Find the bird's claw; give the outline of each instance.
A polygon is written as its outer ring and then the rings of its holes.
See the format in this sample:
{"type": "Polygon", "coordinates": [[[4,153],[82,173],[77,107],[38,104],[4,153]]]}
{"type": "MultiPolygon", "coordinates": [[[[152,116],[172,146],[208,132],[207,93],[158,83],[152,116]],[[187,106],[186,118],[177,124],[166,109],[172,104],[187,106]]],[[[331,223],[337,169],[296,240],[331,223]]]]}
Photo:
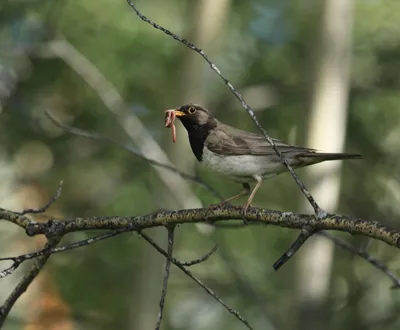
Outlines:
{"type": "Polygon", "coordinates": [[[242,217],[244,225],[248,226],[247,218],[246,220],[247,212],[248,208],[252,205],[248,204],[245,204],[242,209],[241,212],[242,217]]]}

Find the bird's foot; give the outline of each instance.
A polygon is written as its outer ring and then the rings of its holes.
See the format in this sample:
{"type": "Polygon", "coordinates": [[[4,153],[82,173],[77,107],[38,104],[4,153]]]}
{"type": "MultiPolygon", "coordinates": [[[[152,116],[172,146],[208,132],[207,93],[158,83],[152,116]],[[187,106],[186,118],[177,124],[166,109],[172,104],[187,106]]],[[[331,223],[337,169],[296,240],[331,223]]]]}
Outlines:
{"type": "Polygon", "coordinates": [[[247,203],[245,204],[244,204],[242,209],[241,212],[244,225],[248,226],[247,218],[246,220],[247,212],[248,208],[252,205],[248,203],[247,203]]]}

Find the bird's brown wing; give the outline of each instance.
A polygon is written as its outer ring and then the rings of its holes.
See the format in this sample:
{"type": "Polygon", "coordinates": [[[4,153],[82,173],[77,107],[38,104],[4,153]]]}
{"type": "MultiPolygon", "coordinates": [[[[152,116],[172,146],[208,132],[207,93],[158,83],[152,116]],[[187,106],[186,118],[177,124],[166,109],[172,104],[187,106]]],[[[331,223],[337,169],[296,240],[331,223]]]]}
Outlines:
{"type": "MultiPolygon", "coordinates": [[[[272,147],[263,135],[248,132],[236,129],[220,122],[216,129],[212,130],[205,141],[205,146],[212,152],[222,155],[276,155],[276,154],[272,147]]],[[[314,153],[315,150],[307,148],[289,145],[277,139],[272,139],[282,154],[293,153],[293,155],[304,153],[314,153]]]]}

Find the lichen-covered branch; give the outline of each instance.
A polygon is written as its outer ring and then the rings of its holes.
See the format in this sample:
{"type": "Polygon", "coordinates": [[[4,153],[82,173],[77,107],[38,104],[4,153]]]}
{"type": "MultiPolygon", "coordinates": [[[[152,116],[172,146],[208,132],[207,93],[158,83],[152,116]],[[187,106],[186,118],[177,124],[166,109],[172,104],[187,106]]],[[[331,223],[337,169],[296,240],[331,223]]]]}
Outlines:
{"type": "MultiPolygon", "coordinates": [[[[211,210],[206,208],[178,210],[160,210],[150,214],[139,216],[106,216],[80,217],[68,220],[50,220],[46,222],[35,222],[22,215],[0,208],[0,218],[11,222],[25,229],[29,236],[43,234],[49,237],[85,230],[108,229],[115,229],[126,228],[132,231],[161,226],[204,222],[209,223],[216,223],[229,220],[237,220],[242,221],[241,207],[220,206],[211,210]]],[[[323,219],[319,219],[313,214],[299,214],[252,207],[248,209],[247,220],[250,224],[256,222],[263,224],[295,229],[301,229],[307,225],[314,233],[323,230],[334,230],[370,237],[384,242],[393,246],[400,247],[400,231],[388,227],[376,221],[366,220],[344,215],[329,214],[323,219]]]]}

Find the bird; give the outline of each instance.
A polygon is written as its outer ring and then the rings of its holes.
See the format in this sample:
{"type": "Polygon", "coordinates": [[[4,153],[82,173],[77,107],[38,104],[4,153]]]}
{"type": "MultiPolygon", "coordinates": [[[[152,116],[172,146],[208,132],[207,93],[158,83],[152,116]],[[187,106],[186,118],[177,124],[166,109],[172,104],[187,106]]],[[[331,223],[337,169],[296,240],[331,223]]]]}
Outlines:
{"type": "MultiPolygon", "coordinates": [[[[241,197],[248,196],[247,202],[243,205],[242,214],[245,218],[248,209],[252,202],[254,197],[264,180],[288,171],[286,166],[263,135],[241,130],[220,122],[203,106],[190,103],[166,111],[173,112],[187,130],[190,145],[194,155],[199,162],[214,171],[229,177],[236,182],[241,183],[243,187],[241,192],[223,201],[219,205],[228,203],[241,197]],[[251,191],[250,182],[256,182],[255,187],[251,191]]],[[[359,159],[362,155],[353,153],[322,153],[314,149],[292,145],[275,138],[271,138],[275,145],[293,169],[299,168],[330,160],[359,159]]]]}

